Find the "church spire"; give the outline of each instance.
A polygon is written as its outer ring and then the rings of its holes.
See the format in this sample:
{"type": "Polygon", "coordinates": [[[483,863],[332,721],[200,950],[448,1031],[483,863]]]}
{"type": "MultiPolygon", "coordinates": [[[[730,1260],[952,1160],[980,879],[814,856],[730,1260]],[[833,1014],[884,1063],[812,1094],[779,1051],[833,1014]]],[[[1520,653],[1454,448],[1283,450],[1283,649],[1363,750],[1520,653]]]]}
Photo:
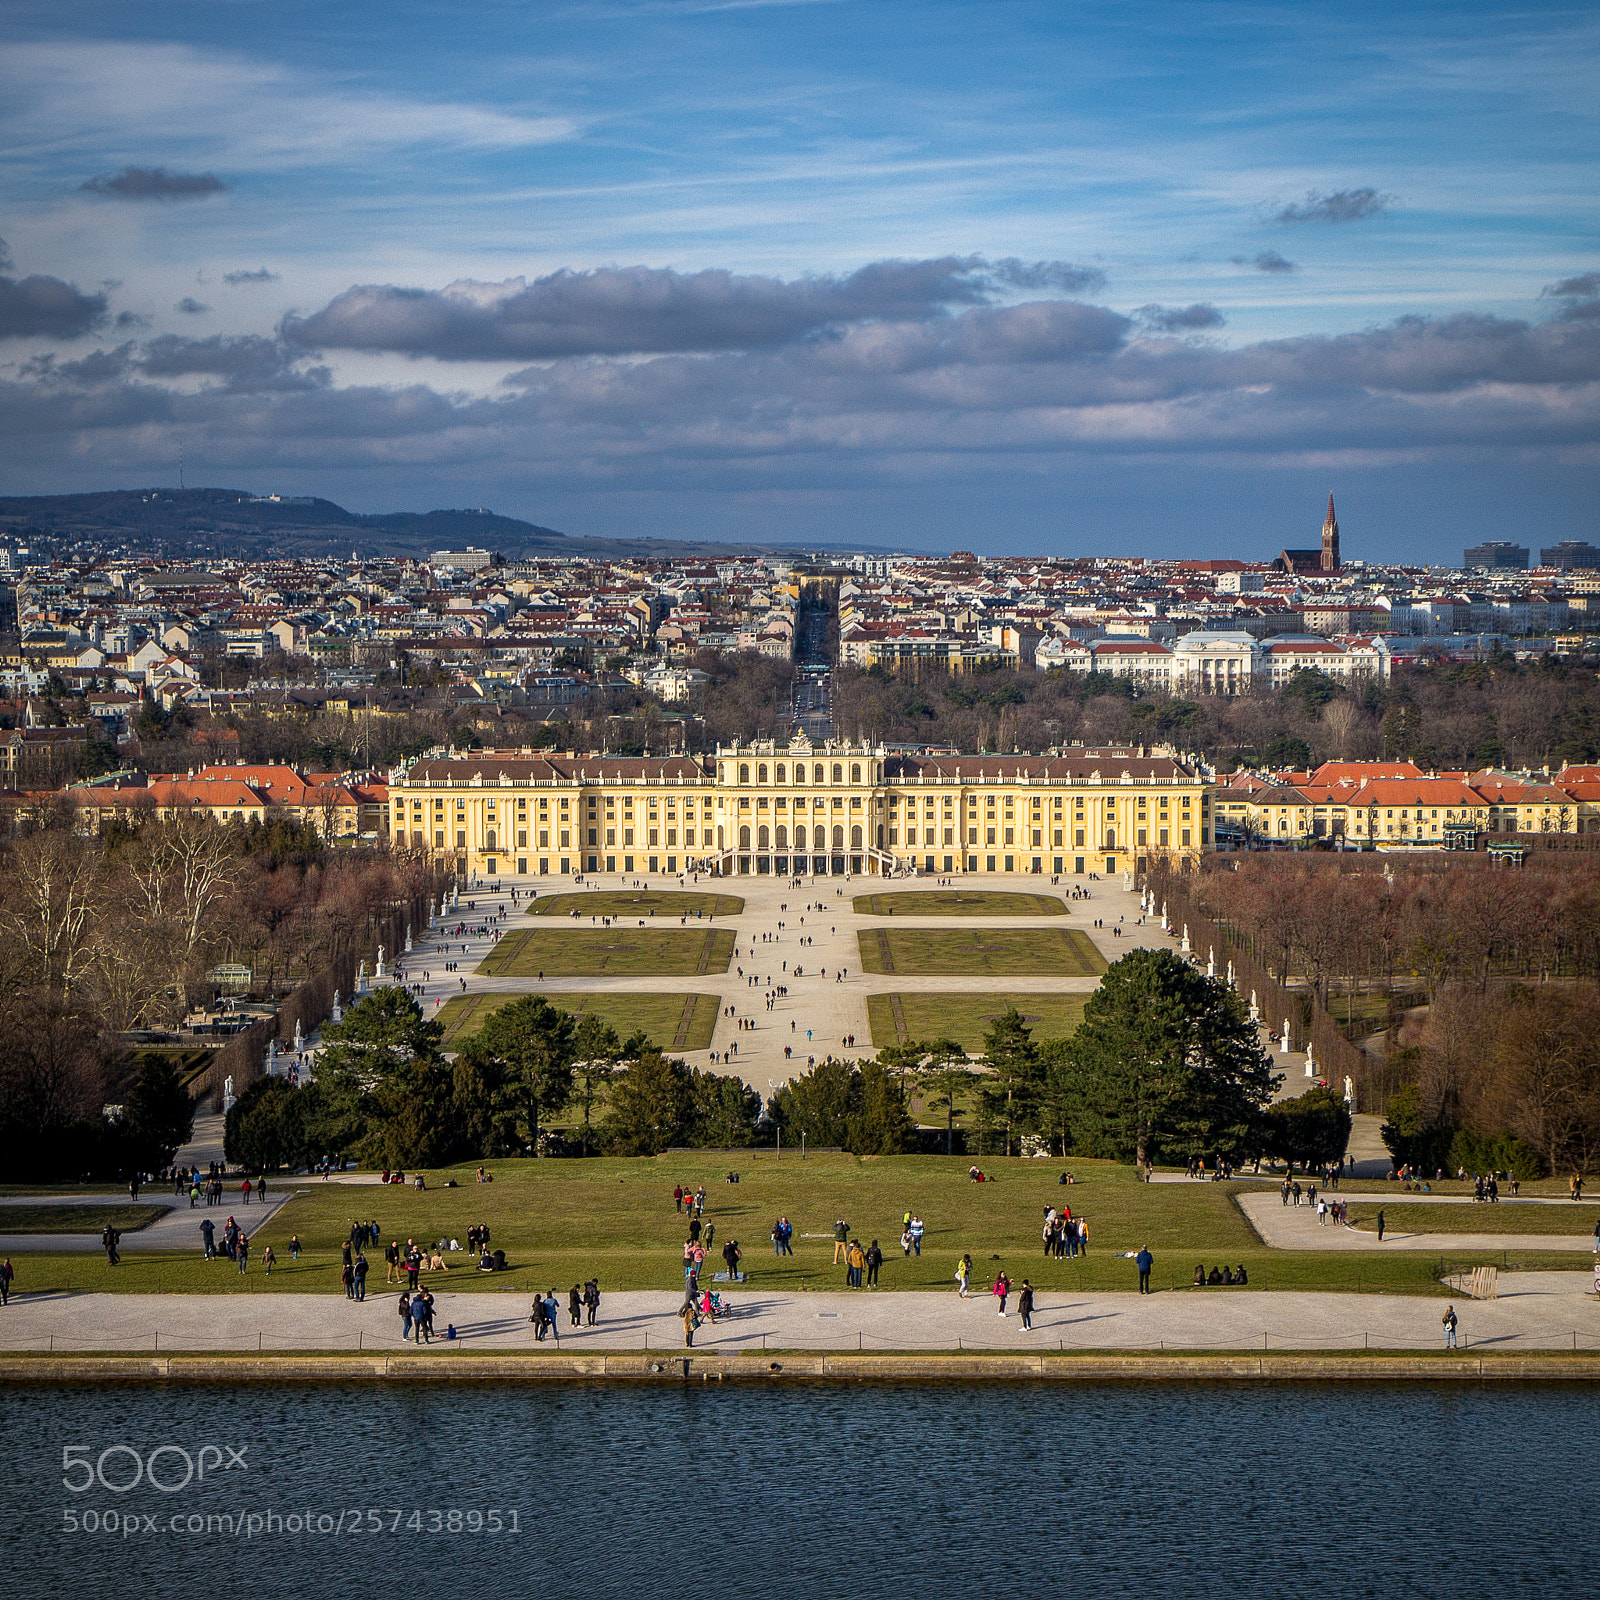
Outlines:
{"type": "Polygon", "coordinates": [[[1334,572],[1340,569],[1339,530],[1334,507],[1333,493],[1330,489],[1327,514],[1322,530],[1322,544],[1320,566],[1323,572],[1334,572]]]}

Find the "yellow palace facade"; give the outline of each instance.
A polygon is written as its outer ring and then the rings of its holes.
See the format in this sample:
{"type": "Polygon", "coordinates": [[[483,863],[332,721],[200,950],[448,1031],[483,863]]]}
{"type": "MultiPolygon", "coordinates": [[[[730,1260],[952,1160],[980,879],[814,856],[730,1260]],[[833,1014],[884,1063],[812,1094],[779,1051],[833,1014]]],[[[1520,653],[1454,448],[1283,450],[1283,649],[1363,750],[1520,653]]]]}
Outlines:
{"type": "Polygon", "coordinates": [[[785,746],[770,741],[719,748],[715,756],[626,757],[493,751],[420,759],[390,779],[390,837],[397,844],[450,856],[468,873],[541,877],[586,872],[658,873],[705,872],[722,875],[1076,874],[1141,870],[1154,858],[1191,862],[1213,847],[1212,786],[1196,769],[1171,755],[1123,749],[1075,749],[1059,755],[903,755],[864,745],[814,744],[799,736],[785,746]]]}

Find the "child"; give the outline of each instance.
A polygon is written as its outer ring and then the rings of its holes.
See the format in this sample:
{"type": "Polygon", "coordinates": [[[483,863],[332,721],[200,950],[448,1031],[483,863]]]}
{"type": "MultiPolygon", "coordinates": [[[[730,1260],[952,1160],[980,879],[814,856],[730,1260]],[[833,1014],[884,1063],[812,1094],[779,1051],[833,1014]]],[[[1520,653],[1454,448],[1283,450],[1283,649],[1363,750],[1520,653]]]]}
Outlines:
{"type": "Polygon", "coordinates": [[[289,1250],[292,1259],[298,1261],[301,1251],[301,1245],[297,1235],[292,1235],[289,1244],[289,1250]]]}
{"type": "Polygon", "coordinates": [[[270,1276],[276,1259],[272,1246],[268,1244],[264,1249],[262,1259],[266,1274],[270,1276]]]}

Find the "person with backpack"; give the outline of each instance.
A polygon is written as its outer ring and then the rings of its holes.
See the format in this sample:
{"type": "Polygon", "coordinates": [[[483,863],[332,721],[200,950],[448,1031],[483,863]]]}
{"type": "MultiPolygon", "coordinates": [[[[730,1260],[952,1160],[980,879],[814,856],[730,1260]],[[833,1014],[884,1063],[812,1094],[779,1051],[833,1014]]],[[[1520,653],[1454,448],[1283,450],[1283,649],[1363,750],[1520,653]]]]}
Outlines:
{"type": "Polygon", "coordinates": [[[721,1253],[725,1262],[730,1283],[738,1281],[738,1263],[742,1258],[737,1239],[731,1239],[724,1246],[721,1253]]]}
{"type": "Polygon", "coordinates": [[[592,1327],[596,1324],[597,1314],[600,1302],[600,1294],[597,1279],[590,1279],[584,1284],[583,1303],[586,1309],[586,1319],[587,1325],[592,1327]]]}
{"type": "Polygon", "coordinates": [[[102,1245],[106,1253],[108,1265],[114,1267],[120,1264],[120,1256],[118,1250],[118,1246],[120,1239],[120,1232],[109,1223],[103,1228],[102,1239],[102,1245]]]}
{"type": "Polygon", "coordinates": [[[866,1274],[866,1286],[877,1287],[879,1270],[883,1260],[883,1253],[877,1240],[873,1239],[865,1254],[866,1274]]]}
{"type": "Polygon", "coordinates": [[[1447,1306],[1441,1320],[1444,1331],[1446,1349],[1457,1349],[1457,1335],[1458,1319],[1452,1304],[1447,1306]]]}

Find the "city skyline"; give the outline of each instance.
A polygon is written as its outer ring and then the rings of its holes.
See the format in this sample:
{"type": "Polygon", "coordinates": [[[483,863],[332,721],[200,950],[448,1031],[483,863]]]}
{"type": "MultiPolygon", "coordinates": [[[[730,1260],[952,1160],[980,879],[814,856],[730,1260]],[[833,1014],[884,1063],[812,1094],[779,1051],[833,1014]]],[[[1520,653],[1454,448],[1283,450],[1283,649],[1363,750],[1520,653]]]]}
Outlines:
{"type": "Polygon", "coordinates": [[[838,542],[1003,554],[1203,556],[1264,560],[1314,539],[1329,486],[1337,492],[1346,559],[1458,563],[1462,547],[1500,538],[1531,547],[1593,537],[1600,355],[1593,141],[1600,25],[1576,5],[1501,12],[1346,4],[1304,13],[1159,6],[1108,23],[1086,8],[792,4],[401,7],[339,21],[294,5],[263,15],[166,3],[143,9],[9,7],[3,25],[15,71],[0,110],[9,157],[0,206],[0,480],[10,494],[61,493],[175,481],[181,451],[188,482],[327,496],[362,512],[482,504],[578,535],[838,542]]]}

